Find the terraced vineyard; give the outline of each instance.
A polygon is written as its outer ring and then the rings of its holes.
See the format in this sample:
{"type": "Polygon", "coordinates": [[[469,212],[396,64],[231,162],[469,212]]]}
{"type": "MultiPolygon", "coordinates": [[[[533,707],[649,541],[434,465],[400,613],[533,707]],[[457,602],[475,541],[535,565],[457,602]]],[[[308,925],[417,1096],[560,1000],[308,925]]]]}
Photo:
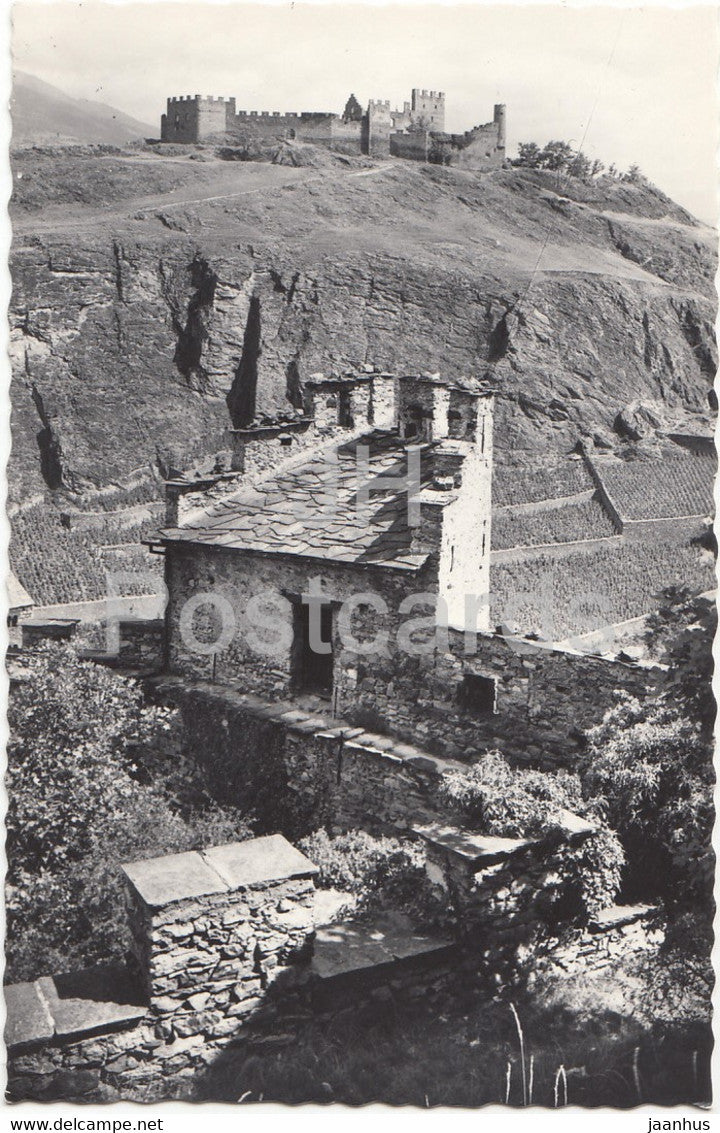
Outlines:
{"type": "Polygon", "coordinates": [[[673,584],[687,586],[699,592],[715,587],[713,556],[684,542],[649,543],[620,541],[584,552],[579,550],[557,558],[548,553],[533,554],[522,561],[494,564],[491,568],[491,625],[506,624],[525,632],[537,632],[545,639],[556,640],[649,613],[658,606],[656,595],[673,584]]]}
{"type": "Polygon", "coordinates": [[[89,529],[70,528],[64,524],[59,510],[48,501],[14,514],[11,520],[12,533],[9,551],[11,567],[37,605],[54,605],[106,598],[108,591],[108,570],[116,575],[114,586],[119,594],[134,595],[152,592],[159,582],[161,571],[159,560],[148,554],[139,541],[157,531],[159,524],[156,518],[146,518],[137,523],[126,525],[113,518],[101,518],[89,529]],[[102,546],[123,544],[122,552],[102,552],[102,546]]]}
{"type": "Polygon", "coordinates": [[[583,462],[578,459],[567,459],[561,463],[548,467],[518,467],[508,464],[495,464],[493,471],[492,493],[494,506],[501,506],[537,502],[570,496],[594,487],[591,477],[583,462]]]}
{"type": "Polygon", "coordinates": [[[597,461],[596,467],[602,481],[623,518],[630,520],[644,520],[698,515],[703,516],[713,514],[713,487],[716,463],[711,457],[686,454],[671,454],[654,461],[638,460],[626,462],[597,461]]]}
{"type": "Polygon", "coordinates": [[[604,538],[614,535],[615,531],[612,523],[599,501],[593,499],[563,506],[557,506],[522,514],[501,511],[494,513],[492,527],[492,549],[499,549],[604,538]]]}
{"type": "Polygon", "coordinates": [[[13,516],[11,520],[12,533],[9,550],[11,568],[38,605],[52,604],[94,599],[104,596],[106,588],[102,561],[91,540],[82,532],[69,530],[62,523],[60,514],[54,506],[42,503],[13,516]]]}
{"type": "Polygon", "coordinates": [[[150,538],[156,534],[162,523],[162,519],[159,515],[143,518],[136,522],[127,523],[114,516],[100,517],[94,520],[92,526],[84,529],[83,533],[91,544],[99,548],[135,544],[139,545],[142,541],[150,538]]]}

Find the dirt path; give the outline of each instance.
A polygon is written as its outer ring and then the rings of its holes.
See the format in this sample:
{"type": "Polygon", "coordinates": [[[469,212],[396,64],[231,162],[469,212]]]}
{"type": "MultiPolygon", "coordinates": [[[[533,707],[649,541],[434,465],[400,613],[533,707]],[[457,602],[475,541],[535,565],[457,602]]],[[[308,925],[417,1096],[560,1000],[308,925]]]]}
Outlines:
{"type": "Polygon", "coordinates": [[[116,208],[109,207],[86,210],[81,206],[74,206],[83,210],[68,216],[68,206],[56,205],[46,211],[46,217],[19,218],[11,217],[14,249],[22,247],[21,237],[32,237],[44,232],[61,234],[107,224],[117,220],[132,220],[141,212],[162,212],[207,203],[237,199],[281,190],[288,187],[303,186],[316,182],[331,180],[337,183],[346,180],[383,174],[395,168],[396,162],[373,168],[354,171],[341,170],[329,174],[325,171],[304,176],[305,169],[296,167],[262,166],[263,171],[271,169],[290,174],[281,181],[266,177],[262,184],[225,193],[207,194],[202,196],[192,195],[196,190],[187,186],[146,197],[133,199],[116,208]]]}
{"type": "Polygon", "coordinates": [[[672,228],[683,232],[687,234],[691,232],[700,239],[715,242],[717,238],[717,232],[710,226],[701,221],[697,228],[689,224],[666,217],[659,218],[638,216],[633,214],[609,210],[597,210],[596,215],[606,219],[641,227],[662,228],[672,228]]]}

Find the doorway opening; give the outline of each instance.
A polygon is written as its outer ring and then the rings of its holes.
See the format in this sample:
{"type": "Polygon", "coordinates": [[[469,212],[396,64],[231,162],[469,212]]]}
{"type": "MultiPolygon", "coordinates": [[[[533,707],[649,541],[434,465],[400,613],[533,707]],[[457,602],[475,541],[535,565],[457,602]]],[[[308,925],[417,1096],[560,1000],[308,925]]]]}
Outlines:
{"type": "Polygon", "coordinates": [[[312,693],[329,698],[333,690],[334,655],[333,650],[333,608],[331,603],[314,597],[311,603],[295,600],[294,605],[294,633],[292,658],[293,684],[296,691],[312,693]]]}

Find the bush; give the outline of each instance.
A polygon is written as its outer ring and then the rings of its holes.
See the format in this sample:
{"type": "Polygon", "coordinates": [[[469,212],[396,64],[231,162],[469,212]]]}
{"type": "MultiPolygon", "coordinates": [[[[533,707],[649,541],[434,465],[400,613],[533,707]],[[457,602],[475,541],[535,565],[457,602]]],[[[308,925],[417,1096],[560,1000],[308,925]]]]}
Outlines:
{"type": "Polygon", "coordinates": [[[373,836],[362,830],[355,830],[332,838],[322,829],[304,838],[299,844],[300,848],[320,870],[317,882],[320,888],[332,888],[350,892],[356,897],[358,909],[367,910],[386,905],[412,911],[430,900],[425,869],[425,855],[421,848],[414,843],[393,838],[373,836]]]}
{"type": "Polygon", "coordinates": [[[584,919],[611,903],[617,894],[624,857],[619,838],[603,823],[597,802],[585,799],[579,775],[562,771],[552,773],[511,767],[499,752],[489,752],[467,770],[451,772],[443,776],[440,790],[442,796],[474,831],[487,835],[557,841],[548,858],[548,869],[557,871],[562,879],[555,911],[558,917],[584,919]],[[562,811],[570,811],[591,821],[596,827],[595,832],[577,845],[570,845],[563,838],[562,811]]]}
{"type": "Polygon", "coordinates": [[[698,724],[680,714],[675,706],[661,700],[650,709],[636,700],[627,697],[607,714],[602,724],[589,732],[589,747],[584,775],[585,789],[601,799],[608,819],[622,837],[628,860],[626,887],[630,894],[661,897],[675,914],[691,905],[711,915],[714,866],[711,837],[714,814],[712,748],[698,724]]]}
{"type": "Polygon", "coordinates": [[[119,867],[122,862],[252,836],[246,821],[236,811],[222,809],[206,795],[202,781],[184,764],[181,777],[173,745],[167,742],[176,721],[173,710],[146,707],[140,686],[121,675],[79,659],[68,645],[43,646],[30,660],[25,678],[13,692],[9,705],[7,849],[8,864],[7,937],[8,976],[13,980],[33,978],[53,969],[122,958],[128,944],[119,867]]]}

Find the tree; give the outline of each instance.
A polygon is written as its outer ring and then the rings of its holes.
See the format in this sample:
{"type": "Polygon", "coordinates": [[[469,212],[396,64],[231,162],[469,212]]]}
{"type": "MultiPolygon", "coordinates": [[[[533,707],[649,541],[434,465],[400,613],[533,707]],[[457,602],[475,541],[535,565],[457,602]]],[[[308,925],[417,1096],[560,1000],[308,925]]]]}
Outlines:
{"type": "Polygon", "coordinates": [[[705,921],[711,916],[714,862],[711,845],[714,782],[712,736],[715,708],[710,683],[712,668],[711,648],[716,616],[714,604],[705,599],[689,597],[684,590],[666,591],[666,602],[649,622],[648,633],[656,657],[668,666],[665,692],[649,705],[627,697],[608,713],[602,724],[588,733],[589,747],[582,781],[587,792],[601,798],[608,820],[621,836],[629,865],[625,888],[633,895],[655,895],[662,898],[675,920],[688,910],[705,921]]]}
{"type": "Polygon", "coordinates": [[[532,168],[539,168],[541,161],[541,152],[539,146],[533,142],[527,143],[520,143],[518,149],[518,156],[514,164],[525,167],[532,168]]]}
{"type": "Polygon", "coordinates": [[[591,175],[592,166],[589,158],[581,152],[577,152],[571,159],[568,169],[570,175],[581,180],[588,180],[591,175]]]}
{"type": "Polygon", "coordinates": [[[549,141],[542,150],[541,159],[543,167],[553,171],[559,171],[567,169],[571,162],[574,156],[573,150],[567,142],[559,141],[549,141]]]}
{"type": "Polygon", "coordinates": [[[623,175],[623,179],[633,184],[639,185],[645,183],[647,179],[637,164],[632,164],[629,168],[627,172],[623,175]]]}
{"type": "Polygon", "coordinates": [[[122,956],[128,940],[121,907],[119,866],[122,862],[250,836],[249,828],[239,813],[219,807],[205,792],[197,771],[178,753],[174,711],[146,706],[141,688],[133,681],[104,667],[80,660],[69,645],[47,645],[36,654],[9,702],[7,850],[8,864],[8,968],[13,979],[34,977],[54,968],[122,956]]]}

